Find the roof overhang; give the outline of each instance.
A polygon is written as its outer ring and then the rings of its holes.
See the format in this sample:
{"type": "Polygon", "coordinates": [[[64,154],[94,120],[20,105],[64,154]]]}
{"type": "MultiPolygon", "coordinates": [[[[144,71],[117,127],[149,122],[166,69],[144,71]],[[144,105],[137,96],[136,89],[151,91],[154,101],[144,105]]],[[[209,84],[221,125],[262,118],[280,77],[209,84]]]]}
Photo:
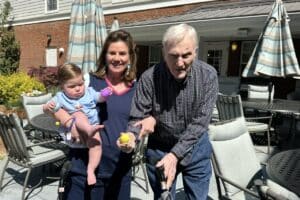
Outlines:
{"type": "MultiPolygon", "coordinates": [[[[260,1],[256,0],[249,1],[245,1],[230,3],[218,3],[208,6],[202,6],[186,12],[180,15],[165,17],[144,21],[139,21],[127,24],[121,24],[121,27],[132,33],[135,40],[140,42],[155,41],[160,41],[165,30],[171,25],[182,23],[187,23],[193,25],[197,30],[199,35],[204,38],[220,38],[242,39],[246,37],[249,38],[257,38],[261,32],[274,2],[273,0],[260,1]],[[241,32],[241,30],[247,30],[247,33],[241,32]]],[[[300,35],[300,2],[293,0],[285,0],[284,3],[286,9],[291,20],[290,25],[291,31],[293,35],[300,35]]]]}

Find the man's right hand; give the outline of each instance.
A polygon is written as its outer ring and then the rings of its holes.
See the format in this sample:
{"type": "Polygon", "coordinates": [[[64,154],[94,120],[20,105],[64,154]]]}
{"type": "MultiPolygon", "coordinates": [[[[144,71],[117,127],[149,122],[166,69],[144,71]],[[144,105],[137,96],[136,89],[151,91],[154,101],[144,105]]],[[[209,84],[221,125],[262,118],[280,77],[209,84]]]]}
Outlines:
{"type": "Polygon", "coordinates": [[[156,121],[154,117],[150,116],[146,118],[144,118],[144,119],[137,122],[132,126],[136,126],[135,127],[137,126],[141,126],[141,129],[139,135],[139,139],[143,138],[145,136],[154,132],[155,124],[156,126],[156,121]]]}

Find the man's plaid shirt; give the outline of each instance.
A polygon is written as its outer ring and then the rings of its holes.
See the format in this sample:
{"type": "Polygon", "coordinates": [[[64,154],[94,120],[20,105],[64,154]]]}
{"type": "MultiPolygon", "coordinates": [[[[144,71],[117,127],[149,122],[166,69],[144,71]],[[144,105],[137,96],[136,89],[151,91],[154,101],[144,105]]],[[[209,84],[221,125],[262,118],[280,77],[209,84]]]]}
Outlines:
{"type": "MultiPolygon", "coordinates": [[[[130,124],[151,115],[156,119],[156,124],[155,131],[149,137],[148,147],[156,148],[173,152],[179,159],[183,159],[181,165],[189,161],[188,154],[199,139],[203,133],[207,131],[211,116],[212,110],[216,100],[218,91],[218,83],[217,74],[214,68],[202,61],[196,60],[192,65],[191,69],[184,81],[180,82],[174,79],[164,62],[156,65],[152,67],[143,73],[138,83],[137,89],[134,96],[132,104],[130,118],[131,116],[130,124]]],[[[128,130],[137,134],[139,130],[129,125],[128,130]]]]}

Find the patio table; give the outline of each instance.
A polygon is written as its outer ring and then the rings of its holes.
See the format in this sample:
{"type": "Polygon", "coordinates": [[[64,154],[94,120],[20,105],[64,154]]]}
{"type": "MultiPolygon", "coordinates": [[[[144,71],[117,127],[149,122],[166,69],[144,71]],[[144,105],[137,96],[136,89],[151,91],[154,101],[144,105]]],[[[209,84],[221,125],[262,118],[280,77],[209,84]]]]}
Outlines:
{"type": "Polygon", "coordinates": [[[264,110],[269,111],[276,114],[276,113],[280,113],[289,115],[298,114],[300,113],[300,101],[289,100],[281,99],[275,99],[269,103],[268,100],[250,99],[252,100],[243,100],[242,103],[243,107],[246,108],[253,108],[259,110],[264,110]]]}
{"type": "Polygon", "coordinates": [[[31,125],[38,130],[49,133],[57,134],[59,133],[59,129],[60,127],[56,125],[56,121],[55,118],[46,114],[41,114],[32,118],[32,120],[31,125]]]}
{"type": "Polygon", "coordinates": [[[300,196],[300,175],[299,177],[300,171],[300,149],[292,149],[294,150],[289,150],[280,152],[271,157],[268,162],[266,168],[267,173],[270,179],[277,183],[281,185],[300,196]]]}
{"type": "Polygon", "coordinates": [[[249,100],[244,100],[243,99],[242,104],[244,108],[250,108],[258,110],[262,110],[272,112],[273,116],[280,120],[282,120],[282,116],[284,116],[290,119],[289,131],[287,136],[285,136],[287,140],[287,144],[292,144],[293,141],[295,137],[297,130],[297,121],[299,120],[300,112],[300,101],[293,100],[277,99],[272,100],[274,101],[268,102],[268,100],[251,99],[249,100]]]}

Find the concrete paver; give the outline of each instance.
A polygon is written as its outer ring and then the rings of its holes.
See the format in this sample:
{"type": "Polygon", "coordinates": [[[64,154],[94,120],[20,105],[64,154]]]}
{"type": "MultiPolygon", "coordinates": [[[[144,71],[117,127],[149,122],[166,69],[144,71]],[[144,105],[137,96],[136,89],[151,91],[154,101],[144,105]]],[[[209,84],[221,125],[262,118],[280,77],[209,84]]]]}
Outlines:
{"type": "MultiPolygon", "coordinates": [[[[3,184],[4,187],[0,193],[0,200],[20,200],[22,191],[22,181],[24,179],[26,172],[21,168],[11,163],[10,162],[9,167],[6,171],[3,184]]],[[[53,200],[57,199],[58,180],[54,179],[42,179],[44,180],[42,184],[29,193],[28,200],[53,200]]],[[[149,190],[151,191],[147,194],[145,191],[145,182],[137,177],[136,182],[132,181],[131,188],[131,200],[149,200],[153,199],[153,193],[150,187],[149,190]]],[[[57,169],[52,169],[53,167],[48,169],[42,167],[38,169],[35,169],[32,175],[29,184],[34,185],[38,183],[41,176],[45,174],[45,169],[47,172],[47,176],[57,176],[57,169]]],[[[181,180],[181,176],[179,176],[177,182],[177,193],[176,200],[183,200],[184,198],[183,185],[181,180]]],[[[209,199],[217,199],[216,186],[214,179],[214,176],[212,176],[210,188],[209,199]]],[[[3,169],[4,160],[0,160],[0,170],[4,170],[3,169]]],[[[142,176],[141,169],[138,172],[138,177],[142,176]]]]}

